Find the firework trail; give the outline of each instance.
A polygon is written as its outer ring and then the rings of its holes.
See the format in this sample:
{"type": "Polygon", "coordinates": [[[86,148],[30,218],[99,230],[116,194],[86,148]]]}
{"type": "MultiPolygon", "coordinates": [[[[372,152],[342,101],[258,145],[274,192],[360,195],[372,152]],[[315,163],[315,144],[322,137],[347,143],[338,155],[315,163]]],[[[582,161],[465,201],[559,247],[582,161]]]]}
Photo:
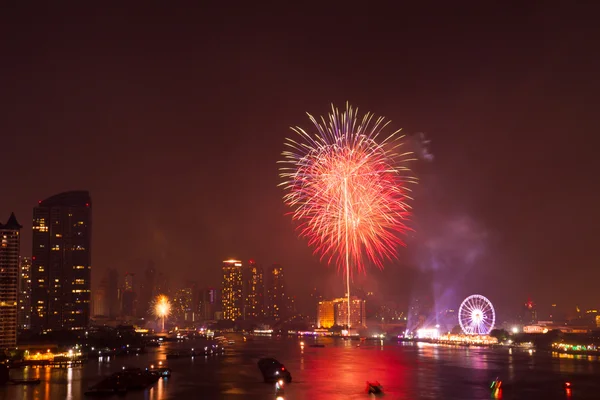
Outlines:
{"type": "Polygon", "coordinates": [[[297,222],[300,236],[307,238],[310,246],[329,264],[333,263],[346,274],[349,300],[349,281],[354,269],[365,273],[365,261],[369,261],[382,269],[384,260],[396,258],[397,246],[404,245],[401,236],[411,229],[407,226],[410,210],[407,184],[416,182],[406,164],[413,159],[411,151],[401,151],[404,141],[398,130],[386,136],[383,132],[390,122],[381,117],[375,118],[370,112],[359,118],[358,111],[347,104],[345,111],[341,112],[333,106],[327,120],[323,116],[319,120],[308,114],[317,132],[311,134],[299,127],[291,128],[299,136],[295,139],[288,138],[285,143],[287,150],[282,153],[284,158],[280,172],[285,192],[284,201],[292,210],[292,218],[297,222]]]}

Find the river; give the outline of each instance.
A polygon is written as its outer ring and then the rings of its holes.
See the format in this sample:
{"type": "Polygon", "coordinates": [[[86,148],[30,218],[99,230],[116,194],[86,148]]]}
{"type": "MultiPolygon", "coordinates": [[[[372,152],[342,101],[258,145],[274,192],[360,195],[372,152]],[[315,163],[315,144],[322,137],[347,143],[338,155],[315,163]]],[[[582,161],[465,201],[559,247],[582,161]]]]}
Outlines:
{"type": "MultiPolygon", "coordinates": [[[[286,387],[286,400],[303,399],[315,400],[356,399],[368,398],[365,392],[366,380],[377,380],[383,385],[386,399],[442,399],[473,400],[494,398],[551,400],[556,399],[600,399],[600,362],[596,357],[570,356],[520,350],[453,347],[439,345],[372,341],[357,346],[358,342],[331,338],[318,339],[324,348],[308,347],[315,340],[278,337],[255,337],[245,342],[240,335],[229,335],[236,342],[228,346],[226,354],[206,357],[186,358],[164,361],[173,371],[171,378],[161,380],[146,391],[132,392],[121,398],[133,400],[201,399],[275,399],[273,386],[263,382],[255,362],[261,357],[274,357],[283,362],[293,375],[293,382],[286,387]],[[492,380],[497,377],[503,382],[501,392],[492,392],[489,387],[492,380]],[[567,381],[572,383],[572,389],[566,390],[564,386],[567,381]]],[[[31,368],[11,370],[11,378],[16,379],[37,377],[43,381],[37,386],[8,386],[0,389],[0,399],[13,400],[53,400],[58,399],[77,400],[85,398],[82,392],[102,378],[124,367],[145,367],[165,359],[168,351],[174,348],[193,348],[195,343],[169,343],[139,356],[124,356],[101,361],[91,360],[82,366],[71,368],[31,368]]]]}

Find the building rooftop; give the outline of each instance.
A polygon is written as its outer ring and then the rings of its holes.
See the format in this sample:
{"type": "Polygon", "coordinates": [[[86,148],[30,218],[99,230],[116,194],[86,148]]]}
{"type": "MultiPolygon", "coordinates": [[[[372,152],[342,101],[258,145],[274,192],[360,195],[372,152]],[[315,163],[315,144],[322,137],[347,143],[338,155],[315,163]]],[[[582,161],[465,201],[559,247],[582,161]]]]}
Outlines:
{"type": "Polygon", "coordinates": [[[23,227],[18,222],[14,213],[15,212],[12,212],[8,220],[5,224],[0,223],[0,229],[13,230],[19,230],[23,227]]]}
{"type": "Polygon", "coordinates": [[[62,206],[81,207],[91,207],[91,197],[88,191],[70,191],[57,194],[39,202],[39,206],[44,207],[62,206]]]}

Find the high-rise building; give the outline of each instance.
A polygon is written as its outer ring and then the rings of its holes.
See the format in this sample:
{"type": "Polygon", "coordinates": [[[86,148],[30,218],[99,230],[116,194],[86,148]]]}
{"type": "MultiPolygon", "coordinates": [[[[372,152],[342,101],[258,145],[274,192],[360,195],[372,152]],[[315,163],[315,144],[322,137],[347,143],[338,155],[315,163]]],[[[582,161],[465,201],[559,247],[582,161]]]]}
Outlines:
{"type": "Polygon", "coordinates": [[[99,287],[94,290],[92,298],[92,316],[107,316],[107,301],[106,297],[107,293],[107,283],[106,279],[103,279],[100,284],[99,287]]]}
{"type": "Polygon", "coordinates": [[[22,227],[18,222],[14,214],[12,212],[6,224],[0,224],[0,349],[15,347],[17,342],[17,313],[19,264],[20,244],[20,230],[22,227]]]}
{"type": "Polygon", "coordinates": [[[196,281],[189,281],[189,285],[192,291],[191,310],[195,315],[195,319],[203,319],[203,315],[200,311],[201,295],[201,291],[196,281]]]}
{"type": "Polygon", "coordinates": [[[287,299],[285,291],[285,286],[284,271],[282,265],[275,264],[268,268],[266,280],[267,286],[267,316],[273,319],[278,320],[282,319],[286,312],[286,301],[287,299]]]}
{"type": "Polygon", "coordinates": [[[125,274],[124,285],[122,290],[121,303],[121,307],[122,315],[127,317],[131,317],[136,316],[137,308],[137,295],[134,289],[135,287],[135,274],[129,272],[125,274]]]}
{"type": "Polygon", "coordinates": [[[181,322],[191,322],[195,321],[195,312],[193,312],[192,308],[193,292],[192,288],[183,288],[176,291],[173,297],[171,312],[172,318],[181,322]]]}
{"type": "MultiPolygon", "coordinates": [[[[319,290],[316,287],[311,290],[310,298],[311,302],[311,309],[314,310],[318,310],[319,302],[323,301],[323,297],[319,290]]],[[[313,317],[316,315],[311,313],[310,316],[313,317]]]]}
{"type": "Polygon", "coordinates": [[[19,273],[18,280],[19,291],[18,296],[18,311],[17,315],[18,325],[18,329],[22,330],[26,330],[30,329],[31,323],[31,257],[20,257],[19,273]]]}
{"type": "Polygon", "coordinates": [[[215,312],[222,312],[222,291],[218,289],[214,288],[209,288],[208,291],[208,296],[210,304],[214,304],[215,312]]]}
{"type": "Polygon", "coordinates": [[[223,262],[222,271],[223,269],[222,294],[222,305],[223,319],[234,321],[242,317],[244,299],[243,296],[243,271],[242,262],[237,260],[228,260],[223,262]]]}
{"type": "Polygon", "coordinates": [[[527,299],[529,300],[524,304],[521,314],[521,324],[525,325],[529,325],[536,324],[538,321],[537,310],[536,305],[531,299],[527,299]]]}
{"type": "Polygon", "coordinates": [[[334,301],[327,301],[323,300],[318,303],[317,310],[317,328],[332,328],[335,324],[335,314],[334,301]]]}
{"type": "Polygon", "coordinates": [[[219,289],[209,288],[200,291],[199,299],[198,312],[201,319],[206,320],[214,320],[216,312],[221,310],[221,299],[219,295],[219,289]]]}
{"type": "MultiPolygon", "coordinates": [[[[366,304],[365,300],[352,296],[350,300],[350,328],[359,328],[366,327],[366,304]]],[[[348,305],[347,298],[335,299],[335,318],[336,322],[335,325],[342,326],[348,326],[348,305]]]]}
{"type": "Polygon", "coordinates": [[[124,291],[134,291],[135,275],[136,274],[127,272],[125,275],[124,284],[124,291]]]}
{"type": "Polygon", "coordinates": [[[32,329],[37,331],[69,329],[73,330],[84,329],[89,325],[91,292],[91,250],[92,210],[91,197],[87,191],[72,191],[58,194],[40,202],[33,210],[32,289],[32,329]]]}
{"type": "Polygon", "coordinates": [[[107,311],[109,318],[117,318],[120,314],[120,300],[119,279],[119,275],[117,269],[112,268],[107,271],[106,277],[107,283],[107,291],[106,295],[107,311]]]}
{"type": "Polygon", "coordinates": [[[259,319],[264,317],[264,286],[263,267],[257,264],[254,260],[250,260],[247,267],[244,270],[244,319],[259,319]]]}
{"type": "MultiPolygon", "coordinates": [[[[340,326],[348,326],[348,307],[347,298],[336,298],[338,299],[320,301],[317,308],[317,326],[320,328],[329,328],[335,325],[340,326]]],[[[350,328],[361,328],[366,327],[366,301],[352,295],[350,303],[350,328]]]]}

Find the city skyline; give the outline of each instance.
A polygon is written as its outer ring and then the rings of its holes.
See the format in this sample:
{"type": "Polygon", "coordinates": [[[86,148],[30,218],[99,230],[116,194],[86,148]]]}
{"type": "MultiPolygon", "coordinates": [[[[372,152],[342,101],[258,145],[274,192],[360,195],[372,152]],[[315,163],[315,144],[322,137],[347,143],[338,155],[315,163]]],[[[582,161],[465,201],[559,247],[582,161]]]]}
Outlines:
{"type": "Polygon", "coordinates": [[[291,292],[300,294],[316,285],[340,294],[334,269],[325,267],[295,234],[282,202],[276,163],[289,128],[304,117],[304,111],[318,114],[332,103],[351,102],[366,111],[384,115],[413,140],[419,155],[425,146],[433,157],[424,157],[415,170],[420,182],[414,189],[414,231],[396,262],[356,278],[379,294],[394,295],[407,304],[421,282],[429,282],[437,299],[453,298],[452,304],[472,293],[483,293],[502,309],[517,308],[529,295],[541,304],[570,303],[593,308],[598,302],[593,282],[600,278],[598,255],[593,250],[600,192],[595,184],[599,161],[588,142],[596,127],[597,57],[589,51],[589,38],[594,36],[593,12],[549,3],[512,10],[500,6],[491,12],[486,4],[460,10],[446,3],[433,16],[427,7],[410,5],[410,14],[382,8],[368,10],[370,24],[363,30],[364,12],[349,9],[347,18],[330,19],[305,10],[244,5],[235,16],[221,6],[182,10],[144,9],[144,13],[55,7],[33,15],[27,7],[14,5],[1,14],[2,27],[20,34],[5,35],[0,45],[7,62],[1,66],[4,163],[15,166],[4,177],[0,211],[14,211],[23,225],[21,255],[27,256],[33,238],[27,217],[37,201],[59,192],[86,188],[95,198],[93,289],[98,287],[106,270],[130,271],[152,260],[177,282],[189,275],[213,284],[220,281],[219,262],[229,257],[284,265],[291,292]],[[299,32],[297,26],[322,26],[320,32],[299,32]],[[337,53],[362,59],[350,67],[337,53]]]}
{"type": "MultiPolygon", "coordinates": [[[[146,304],[140,296],[145,291],[144,287],[147,286],[147,282],[140,282],[141,278],[134,280],[135,273],[118,271],[110,268],[106,273],[108,274],[113,270],[116,275],[113,280],[119,281],[119,276],[123,276],[123,285],[118,286],[117,290],[120,291],[116,298],[118,305],[112,307],[118,307],[119,312],[109,312],[104,315],[113,318],[119,316],[129,315],[123,307],[131,308],[131,316],[136,317],[144,317],[148,316],[148,309],[143,305],[146,304]],[[135,296],[130,299],[127,299],[127,290],[129,290],[131,296],[135,296]],[[135,285],[135,291],[133,289],[135,285]]],[[[574,300],[569,302],[560,304],[560,309],[562,314],[573,314],[575,310],[581,308],[585,310],[592,310],[597,308],[597,304],[594,304],[582,306],[582,303],[574,300]]],[[[107,311],[111,308],[109,304],[104,304],[111,297],[107,295],[105,286],[102,286],[92,291],[92,297],[95,297],[96,290],[100,293],[98,298],[103,300],[103,304],[99,306],[95,306],[107,311]]],[[[519,304],[521,304],[522,299],[516,299],[515,306],[501,311],[501,314],[506,315],[518,315],[519,304]]],[[[264,305],[263,315],[274,317],[269,313],[273,314],[269,310],[269,290],[264,290],[263,307],[264,305]]],[[[165,290],[165,283],[168,287],[168,282],[164,281],[154,288],[154,292],[159,293],[171,293],[170,289],[165,290]]],[[[242,268],[242,283],[243,293],[247,293],[245,288],[248,283],[247,279],[250,277],[247,274],[247,268],[242,268]]],[[[541,306],[545,311],[551,308],[556,309],[557,305],[555,301],[550,303],[542,303],[541,306]]],[[[262,264],[257,264],[256,260],[250,259],[248,262],[247,267],[258,266],[263,269],[262,264]]],[[[146,270],[147,275],[149,270],[154,274],[157,273],[151,261],[146,270]]],[[[202,289],[197,289],[203,291],[212,286],[217,282],[206,282],[202,289]]],[[[249,302],[248,298],[243,296],[242,299],[244,305],[242,308],[246,307],[249,302]]],[[[25,313],[19,312],[19,321],[24,318],[25,313]]],[[[101,285],[106,285],[107,276],[100,280],[102,281],[101,285]]],[[[265,285],[265,280],[268,279],[268,274],[261,278],[263,280],[262,284],[265,285]]],[[[332,295],[328,297],[336,297],[340,295],[339,290],[332,295]]],[[[434,305],[433,308],[439,309],[443,309],[446,307],[434,305]]],[[[19,308],[24,300],[19,296],[19,308]]],[[[163,272],[158,272],[159,276],[164,280],[163,272]]],[[[265,270],[271,269],[278,264],[273,264],[265,270]]],[[[304,293],[304,300],[309,298],[307,293],[304,293]]],[[[198,316],[203,315],[202,311],[197,310],[198,316]]],[[[459,304],[451,304],[447,307],[451,308],[459,304]]],[[[26,261],[29,258],[21,256],[21,259],[26,261]]],[[[304,311],[310,310],[310,305],[308,308],[304,308],[304,311]]],[[[103,314],[94,314],[92,311],[91,316],[103,314]]],[[[94,302],[92,299],[92,307],[94,307],[94,302]]],[[[148,274],[144,279],[148,280],[148,274]]],[[[21,280],[19,280],[19,288],[20,288],[21,280]]],[[[528,302],[532,301],[529,296],[528,302]]],[[[175,287],[184,287],[175,285],[175,287]]],[[[146,303],[150,305],[151,301],[146,303]]],[[[550,320],[552,316],[550,312],[550,320]]],[[[23,292],[19,289],[20,293],[23,292]]],[[[409,303],[413,301],[411,299],[409,303]]],[[[406,304],[400,308],[406,306],[406,304]]],[[[275,318],[278,319],[277,315],[275,318]]]]}
{"type": "MultiPolygon", "coordinates": [[[[237,293],[233,306],[236,315],[224,315],[220,311],[219,294],[213,293],[214,289],[199,286],[195,281],[188,281],[183,285],[170,286],[164,280],[162,272],[156,270],[152,263],[147,266],[145,276],[135,279],[136,273],[126,272],[122,274],[123,282],[119,284],[119,273],[115,270],[110,270],[98,289],[92,292],[92,317],[97,318],[96,322],[116,320],[143,323],[148,316],[148,305],[139,297],[150,287],[150,293],[167,294],[172,300],[174,308],[170,320],[186,324],[224,319],[255,322],[281,321],[297,314],[294,303],[295,297],[290,296],[285,289],[284,268],[276,263],[266,268],[252,258],[247,263],[237,260],[227,260],[223,262],[223,271],[235,281],[231,289],[226,278],[222,283],[222,291],[227,294],[228,290],[237,293]],[[107,313],[114,299],[118,305],[118,312],[107,313]],[[155,282],[156,275],[160,277],[161,282],[155,282]],[[115,292],[112,299],[107,292],[115,292]],[[229,268],[234,272],[228,273],[229,268]]],[[[375,293],[366,291],[361,287],[356,287],[352,290],[360,295],[351,297],[361,304],[360,309],[352,311],[354,321],[363,321],[357,325],[365,327],[367,318],[399,324],[404,315],[404,323],[410,329],[443,323],[450,331],[455,310],[436,303],[434,297],[416,298],[410,307],[395,303],[374,301],[376,307],[367,312],[365,305],[365,299],[372,305],[375,293]]],[[[566,308],[564,304],[537,304],[529,297],[521,306],[520,310],[504,310],[501,314],[503,318],[498,320],[502,326],[527,326],[531,329],[542,329],[546,326],[564,326],[565,322],[571,327],[594,325],[597,318],[597,308],[581,308],[577,305],[566,308]]],[[[19,261],[18,300],[18,329],[29,329],[20,323],[28,318],[24,307],[29,301],[26,276],[31,269],[27,257],[20,257],[19,261]]],[[[337,326],[346,316],[347,310],[340,308],[338,303],[344,299],[323,300],[316,287],[309,296],[320,304],[316,307],[316,325],[321,326],[321,304],[331,304],[331,319],[337,326]]],[[[56,199],[72,199],[73,193],[61,193],[40,206],[56,205],[56,199]]],[[[34,211],[39,223],[38,229],[56,236],[57,228],[51,232],[45,230],[46,222],[41,220],[39,211],[34,211]]],[[[2,228],[19,227],[14,214],[2,228]]],[[[223,309],[228,310],[227,299],[223,303],[223,309]]],[[[54,212],[55,218],[61,213],[54,212]]],[[[331,327],[330,322],[323,327],[331,327]]],[[[58,237],[63,238],[62,232],[58,237]]]]}
{"type": "MultiPolygon", "coordinates": [[[[270,298],[269,290],[265,288],[266,282],[269,278],[269,274],[262,276],[265,272],[264,267],[251,258],[245,268],[242,268],[242,289],[244,294],[241,300],[243,304],[242,309],[242,318],[245,319],[252,317],[260,319],[259,316],[270,317],[277,320],[281,318],[269,310],[270,298]],[[252,279],[254,279],[254,284],[262,284],[264,296],[262,307],[264,307],[263,311],[251,315],[247,310],[252,301],[248,296],[247,286],[253,284],[252,279]],[[254,271],[252,274],[248,275],[250,269],[258,266],[261,272],[254,271]],[[256,281],[257,275],[261,275],[260,280],[256,281]]],[[[151,301],[145,302],[141,297],[145,290],[145,287],[152,287],[148,282],[148,274],[156,275],[157,271],[151,261],[145,271],[145,278],[140,278],[134,281],[136,273],[126,272],[120,272],[115,270],[105,271],[108,273],[114,271],[116,280],[115,283],[119,281],[118,275],[123,275],[123,285],[116,289],[121,291],[116,296],[119,312],[109,312],[105,314],[91,312],[91,316],[99,316],[103,315],[111,318],[127,316],[144,318],[148,316],[148,310],[145,304],[151,304],[151,301]],[[127,298],[128,293],[132,298],[127,298]],[[142,283],[139,279],[145,279],[142,283]]],[[[101,286],[92,291],[92,297],[99,300],[103,303],[96,305],[92,299],[91,303],[94,310],[108,311],[111,307],[109,303],[112,299],[107,292],[106,284],[107,276],[102,279],[101,286]]],[[[19,297],[18,301],[19,305],[19,311],[18,315],[19,327],[21,330],[21,321],[26,319],[26,313],[21,310],[27,301],[31,302],[31,300],[26,298],[26,292],[21,289],[22,282],[19,278],[19,295],[23,294],[23,298],[19,297]]],[[[581,303],[576,301],[572,301],[567,303],[562,303],[559,308],[561,315],[569,314],[571,317],[575,310],[579,310],[581,303]]],[[[162,272],[158,272],[163,281],[157,286],[153,287],[153,293],[171,293],[171,290],[165,289],[168,285],[168,281],[165,282],[162,272]]],[[[195,318],[214,319],[214,309],[210,313],[210,317],[206,316],[200,305],[201,301],[197,299],[194,304],[196,304],[198,309],[192,312],[197,314],[195,318]]],[[[519,314],[518,307],[514,307],[500,311],[502,315],[506,316],[519,314]]],[[[541,305],[545,312],[551,307],[556,311],[557,303],[544,303],[541,305]]],[[[212,282],[205,282],[204,287],[198,291],[197,296],[202,296],[201,292],[206,290],[206,288],[212,286],[212,282]]],[[[580,307],[585,310],[593,310],[598,307],[595,303],[590,305],[580,307]]],[[[438,310],[445,309],[446,306],[439,306],[436,304],[431,307],[438,310]]],[[[23,271],[19,268],[20,274],[26,269],[31,270],[31,266],[24,266],[23,271]]],[[[265,270],[270,271],[278,265],[273,264],[265,270]]],[[[20,267],[21,269],[21,261],[27,262],[28,258],[21,256],[20,267]]],[[[528,298],[528,303],[533,304],[531,298],[528,298]]],[[[549,315],[549,319],[552,320],[552,313],[544,315],[549,315]]],[[[67,192],[59,195],[62,196],[72,192],[67,192]]],[[[339,296],[338,291],[333,297],[339,296]]],[[[175,285],[176,289],[183,287],[175,285]]],[[[400,307],[400,309],[406,308],[406,305],[400,307]]],[[[451,308],[457,304],[447,306],[451,308]]],[[[28,324],[23,327],[27,329],[28,324]]],[[[537,319],[533,317],[532,321],[537,319]]]]}

